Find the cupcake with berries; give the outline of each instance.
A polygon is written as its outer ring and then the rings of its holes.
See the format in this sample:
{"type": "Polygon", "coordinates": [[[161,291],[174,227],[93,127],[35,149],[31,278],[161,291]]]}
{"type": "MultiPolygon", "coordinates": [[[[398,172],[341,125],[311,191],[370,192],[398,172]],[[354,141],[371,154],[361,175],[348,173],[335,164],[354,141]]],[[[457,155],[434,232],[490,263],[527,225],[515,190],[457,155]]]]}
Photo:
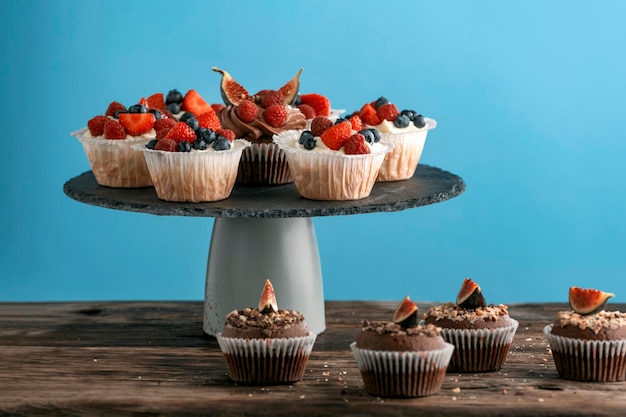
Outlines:
{"type": "Polygon", "coordinates": [[[188,90],[184,95],[178,89],[172,89],[165,95],[162,93],[156,93],[146,98],[151,107],[159,109],[163,113],[176,120],[180,120],[183,115],[190,113],[197,117],[206,112],[211,108],[216,112],[225,106],[219,103],[209,104],[199,92],[193,89],[188,90]]]}
{"type": "Polygon", "coordinates": [[[176,202],[208,202],[222,200],[229,197],[233,189],[242,152],[250,143],[244,140],[236,139],[232,131],[222,128],[214,109],[210,108],[196,117],[192,112],[185,112],[178,121],[167,119],[156,124],[157,131],[156,138],[150,141],[145,146],[137,147],[143,152],[152,181],[159,199],[176,202]]]}
{"type": "Polygon", "coordinates": [[[387,153],[393,149],[393,145],[381,142],[380,133],[374,128],[363,128],[359,116],[354,116],[349,120],[340,120],[335,124],[327,117],[316,117],[311,124],[311,130],[282,132],[274,136],[274,141],[286,154],[293,179],[300,196],[314,200],[355,200],[364,198],[369,196],[376,180],[381,165],[387,153]]]}
{"type": "Polygon", "coordinates": [[[134,188],[151,186],[152,184],[146,164],[142,154],[133,149],[133,145],[142,145],[155,138],[156,132],[154,128],[155,123],[165,116],[157,109],[150,107],[145,99],[141,99],[139,103],[133,105],[128,108],[119,102],[111,102],[105,112],[90,119],[85,127],[70,134],[75,137],[82,143],[92,171],[98,184],[104,186],[124,188],[134,188]]]}
{"type": "Polygon", "coordinates": [[[411,178],[414,174],[422,154],[428,132],[436,127],[436,120],[425,117],[413,110],[407,109],[399,111],[396,105],[390,102],[385,97],[381,97],[376,101],[363,105],[359,111],[354,113],[359,115],[364,123],[368,126],[377,128],[385,141],[395,145],[394,150],[387,155],[380,169],[378,181],[396,181],[411,178]]]}
{"type": "Polygon", "coordinates": [[[300,110],[292,105],[298,91],[300,70],[295,77],[278,90],[263,90],[251,96],[247,90],[233,79],[228,72],[213,67],[213,70],[222,74],[220,88],[225,107],[218,112],[219,118],[222,126],[235,132],[236,137],[248,140],[252,144],[243,153],[240,164],[237,179],[237,184],[248,185],[278,185],[288,183],[292,180],[284,152],[273,143],[272,139],[275,134],[293,129],[301,130],[306,127],[305,117],[300,110]]]}

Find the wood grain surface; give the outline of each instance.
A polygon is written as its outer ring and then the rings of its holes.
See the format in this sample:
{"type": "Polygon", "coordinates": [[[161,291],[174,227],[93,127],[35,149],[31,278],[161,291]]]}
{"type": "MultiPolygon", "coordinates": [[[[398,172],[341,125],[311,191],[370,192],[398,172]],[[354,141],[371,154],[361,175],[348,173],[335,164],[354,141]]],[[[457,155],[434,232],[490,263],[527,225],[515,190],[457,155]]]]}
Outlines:
{"type": "MultiPolygon", "coordinates": [[[[486,374],[447,374],[441,391],[434,396],[412,399],[385,399],[368,395],[349,347],[359,330],[362,319],[389,319],[397,303],[392,302],[327,302],[327,331],[318,337],[303,380],[289,386],[239,386],[229,379],[225,363],[214,338],[202,333],[202,302],[0,303],[0,415],[18,416],[91,415],[129,416],[144,415],[292,416],[305,415],[330,416],[449,416],[533,415],[612,416],[626,415],[626,382],[608,383],[581,383],[559,379],[542,329],[565,304],[522,304],[510,306],[510,314],[520,322],[508,360],[500,371],[486,374]]],[[[610,308],[625,311],[626,305],[614,305],[610,308]]],[[[418,303],[422,312],[431,304],[418,303]]]]}

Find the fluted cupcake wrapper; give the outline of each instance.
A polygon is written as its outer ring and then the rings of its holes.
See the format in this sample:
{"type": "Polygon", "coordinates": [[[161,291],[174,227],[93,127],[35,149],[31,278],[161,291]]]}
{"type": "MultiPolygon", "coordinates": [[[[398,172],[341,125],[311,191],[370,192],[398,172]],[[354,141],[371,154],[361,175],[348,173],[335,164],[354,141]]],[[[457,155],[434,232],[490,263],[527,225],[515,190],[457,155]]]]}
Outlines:
{"type": "Polygon", "coordinates": [[[249,146],[249,142],[239,139],[232,142],[230,150],[216,151],[171,152],[152,150],[143,147],[139,148],[143,152],[153,184],[159,199],[177,202],[206,202],[222,200],[229,196],[234,186],[242,150],[249,146]]]}
{"type": "Polygon", "coordinates": [[[309,357],[316,339],[316,334],[312,333],[303,337],[266,339],[250,339],[223,337],[221,333],[217,333],[216,338],[225,359],[230,377],[235,381],[246,384],[281,384],[295,382],[301,380],[304,374],[309,357]]]}
{"type": "Polygon", "coordinates": [[[272,143],[262,143],[260,144],[252,143],[250,147],[246,148],[243,152],[238,168],[237,183],[244,185],[278,185],[292,182],[291,174],[289,169],[285,152],[272,143]]]}
{"type": "Polygon", "coordinates": [[[381,133],[381,141],[395,144],[394,149],[386,155],[381,167],[377,180],[381,182],[404,180],[412,177],[414,174],[422,154],[427,136],[428,130],[436,128],[436,121],[432,119],[426,118],[426,126],[422,130],[404,133],[381,133]]]}
{"type": "Polygon", "coordinates": [[[518,321],[511,319],[512,324],[510,326],[490,329],[457,329],[443,328],[440,333],[445,341],[454,345],[455,350],[448,368],[448,372],[487,372],[499,370],[505,362],[516,331],[519,325],[518,321]]]}
{"type": "Polygon", "coordinates": [[[552,325],[546,325],[543,331],[549,343],[558,374],[565,379],[590,382],[613,382],[626,380],[626,340],[589,340],[570,338],[552,334],[552,325]]]}
{"type": "Polygon", "coordinates": [[[135,188],[152,186],[151,178],[142,153],[132,147],[136,145],[145,145],[151,138],[140,137],[131,139],[115,140],[91,137],[86,135],[88,128],[83,128],[70,134],[75,137],[81,142],[93,173],[99,185],[120,188],[135,188]]]}
{"type": "Polygon", "coordinates": [[[449,342],[443,349],[428,351],[378,351],[358,348],[355,341],[349,345],[357,362],[367,392],[372,395],[387,397],[417,397],[431,395],[440,391],[454,348],[449,342]]]}

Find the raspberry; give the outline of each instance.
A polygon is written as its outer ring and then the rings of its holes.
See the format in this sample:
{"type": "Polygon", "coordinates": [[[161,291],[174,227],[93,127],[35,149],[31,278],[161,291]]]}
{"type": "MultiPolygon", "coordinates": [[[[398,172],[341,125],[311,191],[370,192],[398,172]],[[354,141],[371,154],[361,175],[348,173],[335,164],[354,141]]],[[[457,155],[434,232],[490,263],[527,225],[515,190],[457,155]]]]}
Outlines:
{"type": "Polygon", "coordinates": [[[314,108],[317,116],[330,116],[330,102],[328,98],[320,94],[304,94],[300,96],[300,104],[305,104],[309,105],[314,108]]]}
{"type": "Polygon", "coordinates": [[[379,106],[376,111],[378,117],[381,122],[385,120],[393,122],[398,115],[400,113],[395,105],[396,104],[388,103],[379,106]]]}
{"type": "Polygon", "coordinates": [[[352,129],[356,131],[358,131],[362,129],[362,122],[361,118],[357,115],[354,115],[348,118],[352,126],[352,129]]]}
{"type": "Polygon", "coordinates": [[[288,118],[288,114],[286,109],[284,105],[280,104],[276,104],[267,108],[263,113],[263,118],[270,126],[275,127],[279,127],[283,126],[286,122],[288,118]]]}
{"type": "Polygon", "coordinates": [[[221,124],[216,112],[211,109],[208,111],[197,116],[197,119],[200,127],[204,127],[215,131],[221,128],[221,124]]]}
{"type": "Polygon", "coordinates": [[[322,116],[317,116],[312,120],[311,125],[311,131],[314,136],[321,136],[322,133],[333,125],[332,120],[326,117],[322,116]]]}
{"type": "Polygon", "coordinates": [[[114,101],[109,104],[109,105],[105,113],[106,117],[107,116],[113,117],[116,111],[121,110],[125,111],[127,110],[125,106],[118,102],[114,101]]]}
{"type": "Polygon", "coordinates": [[[196,136],[194,130],[190,127],[184,122],[177,122],[175,126],[171,128],[171,129],[167,134],[164,139],[172,139],[177,143],[183,141],[187,141],[191,143],[196,140],[196,136]]]}
{"type": "Polygon", "coordinates": [[[165,127],[161,129],[156,131],[156,139],[159,140],[164,139],[171,129],[171,127],[165,127]]]}
{"type": "Polygon", "coordinates": [[[284,105],[284,95],[279,91],[271,90],[262,95],[261,106],[266,109],[274,105],[284,105]]]}
{"type": "Polygon", "coordinates": [[[344,121],[332,126],[323,132],[320,136],[325,145],[329,148],[333,150],[339,150],[343,146],[345,142],[352,134],[352,128],[350,122],[344,121]]]}
{"type": "Polygon", "coordinates": [[[316,115],[315,110],[312,106],[306,104],[302,104],[296,107],[298,107],[298,108],[305,117],[305,119],[314,119],[316,115]]]}
{"type": "Polygon", "coordinates": [[[98,115],[88,121],[87,125],[90,132],[92,136],[102,136],[104,133],[104,125],[108,118],[102,115],[98,115]]]}
{"type": "Polygon", "coordinates": [[[365,143],[365,139],[362,134],[356,133],[349,137],[349,139],[345,142],[344,146],[344,150],[345,154],[349,155],[366,154],[370,154],[370,149],[365,143]]]}
{"type": "Polygon", "coordinates": [[[359,115],[363,123],[364,123],[370,126],[376,126],[380,124],[380,121],[377,115],[376,109],[369,103],[367,103],[359,110],[359,115]]]}
{"type": "Polygon", "coordinates": [[[176,120],[171,118],[162,118],[155,121],[154,128],[157,132],[165,128],[171,128],[176,124],[176,120]]]}
{"type": "Polygon", "coordinates": [[[105,138],[110,139],[126,139],[126,132],[121,124],[117,121],[112,119],[108,119],[104,124],[103,132],[105,136],[105,138]]]}
{"type": "Polygon", "coordinates": [[[229,129],[218,129],[216,132],[216,134],[218,134],[224,137],[230,141],[231,143],[236,137],[235,132],[229,129]]]}
{"type": "Polygon", "coordinates": [[[250,123],[256,119],[259,114],[259,110],[256,104],[249,100],[245,100],[237,106],[235,111],[237,115],[242,121],[246,123],[250,123]]]}
{"type": "Polygon", "coordinates": [[[158,140],[155,146],[155,150],[158,150],[170,152],[176,152],[177,150],[177,143],[176,141],[172,139],[164,138],[165,139],[158,140]]]}

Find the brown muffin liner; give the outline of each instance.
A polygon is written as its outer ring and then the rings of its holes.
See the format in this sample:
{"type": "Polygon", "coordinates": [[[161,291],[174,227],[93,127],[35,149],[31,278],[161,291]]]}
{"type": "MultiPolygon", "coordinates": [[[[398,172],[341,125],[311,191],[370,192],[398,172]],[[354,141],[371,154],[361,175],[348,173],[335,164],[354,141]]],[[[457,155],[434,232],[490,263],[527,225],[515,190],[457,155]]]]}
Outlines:
{"type": "Polygon", "coordinates": [[[356,342],[352,342],[350,346],[358,365],[367,392],[372,395],[384,397],[418,397],[432,395],[440,391],[453,350],[454,346],[447,343],[443,349],[428,351],[406,351],[402,352],[369,350],[356,347],[356,342]]]}
{"type": "Polygon", "coordinates": [[[314,344],[317,336],[313,333],[303,337],[268,339],[249,339],[224,337],[218,332],[216,338],[224,356],[227,366],[230,378],[237,382],[245,384],[284,384],[296,382],[302,379],[314,344]]]}
{"type": "Polygon", "coordinates": [[[279,185],[293,182],[285,154],[277,145],[270,143],[264,143],[260,144],[252,143],[251,146],[243,151],[239,165],[236,183],[243,185],[255,185],[259,186],[268,185],[279,185]]]}
{"type": "Polygon", "coordinates": [[[570,338],[552,334],[552,325],[546,325],[544,329],[544,333],[549,343],[558,374],[564,379],[587,382],[613,382],[626,380],[626,340],[589,340],[570,338]]]}
{"type": "Polygon", "coordinates": [[[511,346],[514,336],[519,324],[516,320],[511,319],[512,324],[506,327],[490,329],[458,329],[442,328],[441,335],[445,341],[454,345],[455,349],[447,371],[451,372],[458,372],[462,373],[471,372],[486,372],[497,371],[503,366],[511,346]]]}

